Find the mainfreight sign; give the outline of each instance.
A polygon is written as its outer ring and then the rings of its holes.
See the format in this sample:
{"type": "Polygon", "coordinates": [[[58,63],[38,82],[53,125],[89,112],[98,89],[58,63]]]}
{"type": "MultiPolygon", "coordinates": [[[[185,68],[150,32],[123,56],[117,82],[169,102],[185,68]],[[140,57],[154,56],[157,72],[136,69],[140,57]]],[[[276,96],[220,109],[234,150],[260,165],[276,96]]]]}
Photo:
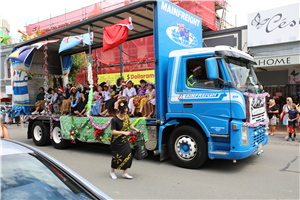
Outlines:
{"type": "Polygon", "coordinates": [[[161,8],[161,10],[165,10],[164,11],[169,13],[177,17],[198,27],[200,24],[201,26],[201,21],[198,19],[197,19],[190,14],[186,13],[188,12],[183,12],[179,9],[169,3],[162,1],[161,8]]]}
{"type": "Polygon", "coordinates": [[[178,99],[182,98],[183,99],[220,99],[221,97],[221,100],[228,95],[225,93],[196,93],[194,94],[183,94],[178,97],[178,99]]]}
{"type": "MultiPolygon", "coordinates": [[[[148,82],[152,82],[155,83],[155,81],[154,70],[149,70],[145,71],[141,71],[127,72],[122,73],[122,77],[123,76],[125,80],[132,80],[133,83],[138,85],[140,84],[140,80],[143,79],[148,82]]],[[[103,82],[110,81],[111,85],[115,85],[117,80],[120,76],[120,73],[113,73],[109,74],[99,74],[98,77],[98,84],[102,83],[103,82]]]]}

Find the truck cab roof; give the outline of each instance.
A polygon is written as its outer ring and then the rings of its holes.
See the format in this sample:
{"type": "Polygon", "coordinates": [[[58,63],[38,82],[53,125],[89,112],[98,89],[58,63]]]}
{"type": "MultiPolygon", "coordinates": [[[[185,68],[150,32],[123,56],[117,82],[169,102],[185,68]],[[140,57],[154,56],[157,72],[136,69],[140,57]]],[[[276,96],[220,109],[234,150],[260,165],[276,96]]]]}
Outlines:
{"type": "Polygon", "coordinates": [[[213,54],[230,56],[238,58],[243,58],[255,63],[255,61],[253,57],[246,53],[229,46],[217,46],[215,47],[196,48],[188,49],[186,49],[171,51],[169,55],[169,57],[173,57],[189,55],[194,55],[206,53],[210,53],[213,54]]]}

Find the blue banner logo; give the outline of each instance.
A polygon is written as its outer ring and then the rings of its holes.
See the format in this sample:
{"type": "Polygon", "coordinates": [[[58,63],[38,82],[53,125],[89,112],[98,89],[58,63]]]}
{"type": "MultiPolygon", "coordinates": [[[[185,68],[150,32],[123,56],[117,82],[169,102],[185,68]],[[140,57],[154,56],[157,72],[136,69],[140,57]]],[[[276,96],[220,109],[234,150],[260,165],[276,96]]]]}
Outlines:
{"type": "Polygon", "coordinates": [[[196,37],[190,32],[190,30],[184,27],[184,24],[177,24],[177,26],[172,26],[167,28],[166,31],[167,34],[170,39],[177,44],[184,47],[195,47],[198,45],[198,41],[196,37]]]}

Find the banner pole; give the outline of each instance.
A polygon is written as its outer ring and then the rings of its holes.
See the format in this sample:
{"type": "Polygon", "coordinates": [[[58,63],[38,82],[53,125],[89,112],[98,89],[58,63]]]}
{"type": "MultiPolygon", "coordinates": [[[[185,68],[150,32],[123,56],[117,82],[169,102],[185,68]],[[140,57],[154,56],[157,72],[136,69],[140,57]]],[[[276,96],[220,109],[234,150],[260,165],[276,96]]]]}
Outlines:
{"type": "MultiPolygon", "coordinates": [[[[89,45],[89,61],[93,67],[92,63],[91,54],[91,45],[89,45]]],[[[88,28],[88,32],[90,35],[90,30],[91,26],[90,24],[88,28]]]]}
{"type": "Polygon", "coordinates": [[[122,77],[122,47],[123,46],[119,45],[120,53],[120,77],[122,77]]]}

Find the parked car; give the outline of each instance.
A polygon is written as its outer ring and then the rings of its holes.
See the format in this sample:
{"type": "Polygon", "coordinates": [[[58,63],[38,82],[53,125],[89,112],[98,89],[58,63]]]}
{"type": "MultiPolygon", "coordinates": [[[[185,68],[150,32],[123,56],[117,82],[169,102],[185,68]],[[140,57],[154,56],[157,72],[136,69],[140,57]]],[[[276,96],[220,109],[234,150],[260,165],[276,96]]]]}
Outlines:
{"type": "Polygon", "coordinates": [[[48,199],[111,199],[111,198],[92,184],[75,172],[57,160],[43,152],[35,148],[20,142],[10,140],[0,139],[0,145],[3,151],[0,151],[1,161],[1,194],[0,199],[48,199]]]}

